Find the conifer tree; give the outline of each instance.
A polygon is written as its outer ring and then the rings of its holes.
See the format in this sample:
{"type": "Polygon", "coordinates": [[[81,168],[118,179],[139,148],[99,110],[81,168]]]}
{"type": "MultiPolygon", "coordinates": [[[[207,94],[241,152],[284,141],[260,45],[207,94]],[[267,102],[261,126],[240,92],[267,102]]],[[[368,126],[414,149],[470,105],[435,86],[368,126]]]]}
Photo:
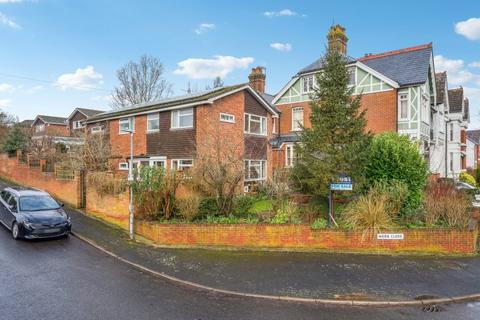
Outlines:
{"type": "Polygon", "coordinates": [[[337,181],[338,175],[345,174],[351,177],[355,188],[360,188],[364,181],[364,174],[368,148],[372,134],[365,132],[366,122],[365,116],[366,110],[361,110],[360,106],[361,95],[353,96],[353,87],[349,86],[350,75],[347,65],[346,57],[337,50],[328,50],[323,59],[323,68],[316,78],[316,84],[312,94],[310,128],[304,128],[300,142],[295,146],[297,158],[293,172],[294,180],[301,191],[316,195],[327,196],[330,183],[337,181]]]}

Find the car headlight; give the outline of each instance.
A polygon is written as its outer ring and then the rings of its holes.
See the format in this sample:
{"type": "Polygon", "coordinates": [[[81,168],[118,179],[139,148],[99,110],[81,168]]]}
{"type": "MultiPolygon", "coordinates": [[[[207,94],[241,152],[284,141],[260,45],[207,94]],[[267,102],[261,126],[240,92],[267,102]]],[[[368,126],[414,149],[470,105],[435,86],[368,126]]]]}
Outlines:
{"type": "Polygon", "coordinates": [[[23,224],[27,229],[33,229],[35,228],[33,224],[27,221],[24,221],[23,224]]]}

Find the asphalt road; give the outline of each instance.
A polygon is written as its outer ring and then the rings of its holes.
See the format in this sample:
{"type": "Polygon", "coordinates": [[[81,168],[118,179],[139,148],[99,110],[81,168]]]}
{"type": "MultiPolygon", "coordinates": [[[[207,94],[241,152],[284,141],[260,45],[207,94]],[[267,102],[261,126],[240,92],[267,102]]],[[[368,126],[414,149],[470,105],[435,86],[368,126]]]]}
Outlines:
{"type": "Polygon", "coordinates": [[[337,307],[269,301],[220,295],[181,286],[140,272],[98,251],[94,248],[73,237],[43,241],[14,241],[9,231],[0,227],[0,319],[120,319],[261,319],[437,319],[480,319],[480,304],[468,304],[443,306],[444,311],[431,313],[422,311],[421,308],[380,308],[337,307]]]}

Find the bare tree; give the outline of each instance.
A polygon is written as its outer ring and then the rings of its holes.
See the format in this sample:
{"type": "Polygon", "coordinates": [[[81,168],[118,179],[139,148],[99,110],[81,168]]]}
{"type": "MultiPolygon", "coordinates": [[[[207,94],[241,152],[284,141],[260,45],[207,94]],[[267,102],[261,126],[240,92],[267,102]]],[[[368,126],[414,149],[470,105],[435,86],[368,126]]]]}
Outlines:
{"type": "Polygon", "coordinates": [[[84,144],[79,146],[72,147],[72,148],[65,159],[62,164],[67,167],[74,170],[85,169],[91,171],[107,171],[111,169],[110,166],[109,161],[112,155],[109,141],[103,132],[95,133],[96,134],[87,133],[83,135],[84,139],[84,144]]]}
{"type": "Polygon", "coordinates": [[[224,82],[222,80],[218,75],[213,81],[213,88],[219,88],[224,86],[224,82]]]}
{"type": "Polygon", "coordinates": [[[112,107],[116,109],[130,105],[154,101],[172,95],[172,85],[162,77],[164,70],[163,64],[156,58],[148,55],[143,55],[138,62],[131,61],[122,67],[117,72],[117,77],[121,85],[116,87],[112,95],[112,107]]]}
{"type": "MultiPolygon", "coordinates": [[[[197,152],[193,168],[191,169],[192,181],[197,190],[206,195],[214,198],[216,202],[218,213],[226,216],[232,212],[235,196],[242,191],[242,183],[245,173],[245,158],[249,156],[245,154],[245,141],[238,138],[238,130],[231,128],[228,129],[211,120],[211,124],[206,126],[197,133],[199,138],[197,146],[197,152]]],[[[261,145],[256,144],[254,148],[263,149],[261,145]]],[[[238,129],[244,130],[240,126],[238,129]]]]}

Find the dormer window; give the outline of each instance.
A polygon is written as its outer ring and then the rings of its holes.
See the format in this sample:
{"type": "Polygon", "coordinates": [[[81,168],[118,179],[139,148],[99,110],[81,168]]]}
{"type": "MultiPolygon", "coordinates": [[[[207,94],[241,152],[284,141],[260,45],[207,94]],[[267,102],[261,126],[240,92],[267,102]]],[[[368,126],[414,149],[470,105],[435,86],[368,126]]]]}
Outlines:
{"type": "Polygon", "coordinates": [[[73,124],[73,129],[79,129],[84,127],[83,122],[81,121],[74,121],[73,124]]]}
{"type": "Polygon", "coordinates": [[[303,92],[304,93],[308,93],[312,92],[314,88],[314,84],[315,78],[313,74],[311,75],[307,75],[302,78],[303,84],[302,88],[303,92]]]}
{"type": "Polygon", "coordinates": [[[39,124],[35,126],[35,132],[43,132],[45,129],[45,125],[43,124],[39,124]]]}

